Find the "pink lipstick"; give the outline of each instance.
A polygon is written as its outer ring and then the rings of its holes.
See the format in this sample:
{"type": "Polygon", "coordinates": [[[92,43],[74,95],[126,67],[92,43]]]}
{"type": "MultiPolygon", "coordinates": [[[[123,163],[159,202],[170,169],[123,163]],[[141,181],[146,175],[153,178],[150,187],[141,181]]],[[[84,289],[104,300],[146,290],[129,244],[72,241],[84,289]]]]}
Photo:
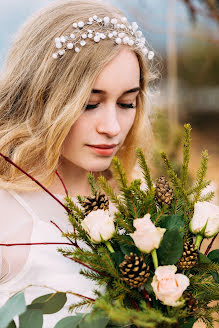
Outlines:
{"type": "Polygon", "coordinates": [[[99,145],[87,145],[92,149],[98,154],[104,156],[111,156],[113,153],[117,144],[108,145],[106,144],[103,144],[99,145]]]}

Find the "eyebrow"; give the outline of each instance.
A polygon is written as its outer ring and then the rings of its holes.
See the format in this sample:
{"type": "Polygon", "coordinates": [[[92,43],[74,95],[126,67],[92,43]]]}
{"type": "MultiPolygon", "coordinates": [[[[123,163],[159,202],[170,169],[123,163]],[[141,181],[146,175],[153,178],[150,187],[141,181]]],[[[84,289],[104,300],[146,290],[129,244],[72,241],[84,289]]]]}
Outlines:
{"type": "MultiPolygon", "coordinates": [[[[138,92],[136,91],[140,91],[140,87],[135,87],[137,88],[133,88],[124,92],[122,95],[133,93],[138,92]]],[[[97,89],[93,89],[91,92],[91,93],[96,94],[106,94],[106,91],[97,89]]]]}

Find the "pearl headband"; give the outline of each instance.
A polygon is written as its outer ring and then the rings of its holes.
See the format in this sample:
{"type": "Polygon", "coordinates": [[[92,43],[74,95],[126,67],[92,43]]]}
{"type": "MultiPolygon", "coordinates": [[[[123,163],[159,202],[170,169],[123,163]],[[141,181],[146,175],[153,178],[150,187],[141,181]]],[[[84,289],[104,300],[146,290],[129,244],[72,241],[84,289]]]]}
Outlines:
{"type": "Polygon", "coordinates": [[[85,24],[83,21],[75,22],[72,25],[73,29],[72,33],[68,36],[63,36],[55,38],[55,42],[57,50],[57,52],[53,53],[52,57],[56,59],[64,55],[67,50],[73,50],[77,53],[80,52],[81,48],[84,47],[89,39],[97,43],[106,38],[113,39],[116,44],[123,44],[131,46],[135,45],[140,49],[145,56],[150,60],[154,57],[154,51],[149,51],[145,45],[146,40],[143,36],[142,31],[138,30],[138,26],[136,22],[134,22],[130,25],[129,25],[126,17],[121,17],[120,19],[114,18],[105,17],[102,19],[95,15],[89,18],[85,24]],[[95,30],[91,28],[94,23],[95,27],[95,30]]]}

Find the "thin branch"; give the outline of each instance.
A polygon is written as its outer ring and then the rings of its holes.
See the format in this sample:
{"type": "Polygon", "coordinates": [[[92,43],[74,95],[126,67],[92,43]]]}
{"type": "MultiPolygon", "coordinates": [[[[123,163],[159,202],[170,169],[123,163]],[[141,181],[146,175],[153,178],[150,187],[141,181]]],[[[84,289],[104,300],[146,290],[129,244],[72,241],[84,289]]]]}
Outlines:
{"type": "Polygon", "coordinates": [[[145,289],[145,287],[142,291],[142,295],[143,295],[149,307],[152,308],[152,306],[150,302],[151,299],[150,298],[148,294],[145,289]]]}
{"type": "Polygon", "coordinates": [[[42,243],[0,243],[0,246],[8,246],[6,247],[15,246],[27,246],[32,245],[30,246],[35,245],[71,245],[72,247],[72,243],[68,243],[60,242],[59,243],[55,242],[44,242],[42,243]]]}
{"type": "Polygon", "coordinates": [[[73,261],[82,265],[95,272],[103,276],[107,276],[107,277],[110,275],[106,275],[106,274],[95,269],[90,267],[90,266],[87,265],[82,262],[80,262],[80,261],[76,259],[63,254],[63,256],[73,261]]]}
{"type": "Polygon", "coordinates": [[[8,157],[4,155],[0,152],[0,156],[2,157],[8,162],[14,166],[23,173],[27,176],[37,184],[43,189],[53,198],[63,207],[64,207],[67,212],[70,213],[72,212],[57,198],[45,187],[37,180],[29,174],[16,164],[8,157]]]}
{"type": "MultiPolygon", "coordinates": [[[[75,243],[73,242],[72,241],[69,237],[65,236],[70,242],[72,245],[78,248],[80,248],[77,243],[76,239],[75,238],[75,243]]],[[[60,229],[58,230],[64,234],[63,230],[54,222],[51,220],[49,221],[58,229],[60,229]]],[[[74,233],[75,231],[75,226],[74,228],[74,233]]]]}
{"type": "Polygon", "coordinates": [[[60,180],[63,186],[67,197],[69,197],[68,191],[66,186],[63,180],[59,174],[57,170],[55,171],[57,172],[55,172],[58,177],[60,180]]]}
{"type": "Polygon", "coordinates": [[[204,254],[205,255],[207,256],[216,238],[218,234],[214,236],[207,248],[204,254]]]}

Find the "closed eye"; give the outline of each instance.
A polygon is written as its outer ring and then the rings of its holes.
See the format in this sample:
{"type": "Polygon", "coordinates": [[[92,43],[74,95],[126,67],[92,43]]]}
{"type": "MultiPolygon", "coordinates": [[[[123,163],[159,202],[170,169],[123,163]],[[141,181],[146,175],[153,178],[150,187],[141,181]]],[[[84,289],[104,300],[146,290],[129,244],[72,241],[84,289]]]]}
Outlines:
{"type": "MultiPolygon", "coordinates": [[[[133,103],[127,104],[123,103],[119,103],[117,104],[123,108],[136,108],[136,107],[133,103]]],[[[85,110],[87,110],[94,109],[98,107],[99,103],[95,104],[86,105],[85,110]]]]}

